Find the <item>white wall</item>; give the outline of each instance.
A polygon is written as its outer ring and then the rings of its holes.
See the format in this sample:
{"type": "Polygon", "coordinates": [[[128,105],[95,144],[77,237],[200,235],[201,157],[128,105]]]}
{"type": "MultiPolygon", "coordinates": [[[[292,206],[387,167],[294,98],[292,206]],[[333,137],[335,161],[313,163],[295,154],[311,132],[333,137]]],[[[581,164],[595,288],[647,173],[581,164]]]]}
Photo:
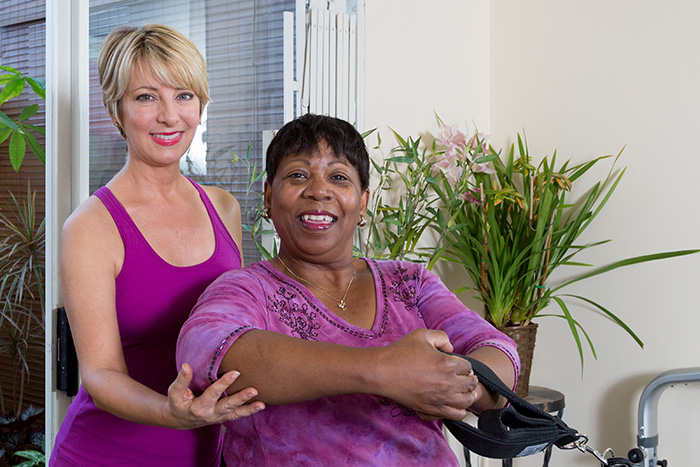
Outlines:
{"type": "MultiPolygon", "coordinates": [[[[589,251],[584,258],[597,266],[626,257],[660,251],[700,247],[695,179],[700,167],[694,136],[700,133],[700,32],[695,23],[700,14],[700,4],[689,0],[670,2],[627,0],[566,0],[416,1],[386,0],[367,2],[366,122],[368,127],[390,125],[403,133],[435,129],[433,112],[438,112],[446,122],[464,124],[472,121],[491,134],[494,145],[503,145],[524,128],[533,154],[549,154],[557,148],[559,157],[581,161],[596,155],[616,153],[625,145],[620,165],[628,167],[620,188],[583,240],[590,241],[612,238],[612,242],[589,251]]],[[[700,263],[700,255],[634,267],[585,282],[570,290],[606,305],[628,323],[646,343],[643,351],[621,331],[591,310],[577,309],[575,313],[592,336],[598,352],[597,362],[588,354],[582,379],[575,347],[563,323],[553,318],[541,318],[532,378],[533,384],[553,387],[567,394],[566,422],[591,436],[591,444],[600,450],[611,446],[619,456],[636,444],[637,404],[642,389],[656,374],[672,368],[697,367],[700,348],[695,317],[700,303],[700,287],[696,286],[700,263]]],[[[693,441],[700,435],[700,385],[666,390],[659,406],[659,457],[668,459],[670,465],[694,465],[693,441]]],[[[581,466],[597,465],[591,456],[555,450],[552,465],[581,466]]],[[[515,466],[542,465],[540,456],[516,460],[515,466]]],[[[604,176],[600,170],[587,179],[604,176]]]]}
{"type": "MultiPolygon", "coordinates": [[[[693,202],[700,160],[696,155],[695,138],[700,128],[700,56],[697,52],[700,33],[693,20],[700,16],[700,5],[694,2],[540,0],[527,2],[491,0],[491,129],[495,139],[503,139],[525,127],[533,152],[547,154],[557,147],[559,155],[579,159],[617,151],[627,145],[620,162],[628,168],[618,192],[586,236],[587,241],[612,238],[613,243],[593,249],[587,256],[594,265],[653,251],[700,247],[698,209],[693,202]]],[[[585,310],[579,315],[594,338],[600,360],[588,359],[582,381],[572,343],[561,323],[543,318],[536,350],[533,381],[561,389],[567,396],[566,420],[573,426],[590,433],[595,447],[611,446],[621,455],[635,443],[636,409],[641,390],[654,375],[671,368],[700,366],[698,355],[700,347],[695,325],[700,296],[696,283],[700,269],[700,256],[642,265],[582,284],[574,290],[607,306],[628,322],[646,343],[645,351],[637,348],[631,340],[605,320],[585,310]]],[[[674,465],[693,465],[692,441],[700,434],[698,393],[699,385],[688,389],[670,390],[661,399],[659,419],[659,455],[674,465]]],[[[570,453],[553,459],[572,459],[570,453]]]]}
{"type": "Polygon", "coordinates": [[[489,111],[488,0],[465,1],[461,0],[439,0],[435,2],[420,0],[366,0],[366,62],[365,119],[367,128],[379,128],[384,139],[389,139],[388,125],[403,134],[413,134],[436,127],[435,112],[439,114],[443,121],[459,123],[462,129],[473,120],[480,127],[488,125],[489,111]]]}

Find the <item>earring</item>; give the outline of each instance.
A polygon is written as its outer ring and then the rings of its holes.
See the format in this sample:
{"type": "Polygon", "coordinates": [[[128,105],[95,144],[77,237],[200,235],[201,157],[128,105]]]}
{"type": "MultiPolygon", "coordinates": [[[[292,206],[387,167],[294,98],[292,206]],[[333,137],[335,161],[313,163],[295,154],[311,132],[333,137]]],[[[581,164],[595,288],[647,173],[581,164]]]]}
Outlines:
{"type": "Polygon", "coordinates": [[[269,207],[265,206],[262,212],[262,217],[265,219],[270,219],[269,207]]]}
{"type": "Polygon", "coordinates": [[[120,127],[119,123],[115,122],[113,122],[114,126],[118,129],[120,129],[120,127]]]}
{"type": "Polygon", "coordinates": [[[366,219],[364,217],[361,213],[359,222],[356,224],[360,227],[364,227],[367,223],[366,219]]]}

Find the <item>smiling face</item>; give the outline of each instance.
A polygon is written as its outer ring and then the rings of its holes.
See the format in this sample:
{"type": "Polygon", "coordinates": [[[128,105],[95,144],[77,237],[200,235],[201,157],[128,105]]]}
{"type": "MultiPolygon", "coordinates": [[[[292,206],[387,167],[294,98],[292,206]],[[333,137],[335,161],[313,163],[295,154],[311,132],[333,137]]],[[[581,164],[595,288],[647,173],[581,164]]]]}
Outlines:
{"type": "Polygon", "coordinates": [[[142,161],[158,165],[169,165],[177,162],[190,146],[200,120],[200,101],[193,91],[186,89],[178,89],[162,82],[146,67],[135,67],[127,90],[120,103],[120,112],[123,132],[126,136],[130,159],[142,161]]]}
{"type": "Polygon", "coordinates": [[[280,161],[271,184],[265,183],[265,202],[281,241],[280,252],[301,260],[314,263],[327,263],[346,260],[352,257],[352,245],[354,232],[361,215],[365,212],[369,198],[369,191],[361,189],[359,174],[354,166],[344,157],[338,157],[323,140],[316,151],[310,153],[287,156],[280,161]]]}

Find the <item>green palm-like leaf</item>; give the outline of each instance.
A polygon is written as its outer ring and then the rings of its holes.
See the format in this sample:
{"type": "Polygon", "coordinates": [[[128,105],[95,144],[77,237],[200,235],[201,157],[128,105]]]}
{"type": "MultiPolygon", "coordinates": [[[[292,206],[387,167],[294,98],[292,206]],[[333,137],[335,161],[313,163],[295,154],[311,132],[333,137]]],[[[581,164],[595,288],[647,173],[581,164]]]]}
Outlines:
{"type": "Polygon", "coordinates": [[[557,291],[571,284],[593,277],[603,274],[610,271],[631,265],[645,263],[647,262],[689,255],[700,252],[700,249],[692,249],[688,250],[682,250],[651,254],[639,256],[618,261],[590,272],[570,279],[553,288],[553,291],[557,291]]]}

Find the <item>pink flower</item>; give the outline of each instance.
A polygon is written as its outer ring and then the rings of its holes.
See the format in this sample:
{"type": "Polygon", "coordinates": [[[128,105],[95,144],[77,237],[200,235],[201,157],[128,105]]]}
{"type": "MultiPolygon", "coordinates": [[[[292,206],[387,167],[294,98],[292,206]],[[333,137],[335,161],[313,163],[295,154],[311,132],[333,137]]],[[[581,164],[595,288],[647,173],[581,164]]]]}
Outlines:
{"type": "Polygon", "coordinates": [[[453,146],[449,146],[447,150],[442,154],[442,160],[447,160],[451,162],[455,161],[460,160],[464,157],[457,147],[453,146]]]}
{"type": "Polygon", "coordinates": [[[480,204],[480,200],[478,196],[480,192],[480,188],[474,188],[476,189],[465,191],[467,192],[462,193],[461,197],[466,201],[473,204],[480,204]]]}
{"type": "Polygon", "coordinates": [[[460,180],[463,173],[462,167],[458,165],[455,161],[451,161],[447,159],[443,159],[433,164],[432,169],[433,173],[442,172],[443,174],[450,184],[453,187],[458,184],[460,180]]]}
{"type": "Polygon", "coordinates": [[[479,164],[475,163],[471,163],[471,168],[472,172],[477,173],[493,174],[495,171],[488,162],[487,162],[479,164]]]}
{"type": "Polygon", "coordinates": [[[466,136],[456,128],[456,125],[450,126],[444,124],[440,126],[440,132],[437,141],[448,148],[455,148],[459,150],[464,150],[466,146],[466,136]]]}

